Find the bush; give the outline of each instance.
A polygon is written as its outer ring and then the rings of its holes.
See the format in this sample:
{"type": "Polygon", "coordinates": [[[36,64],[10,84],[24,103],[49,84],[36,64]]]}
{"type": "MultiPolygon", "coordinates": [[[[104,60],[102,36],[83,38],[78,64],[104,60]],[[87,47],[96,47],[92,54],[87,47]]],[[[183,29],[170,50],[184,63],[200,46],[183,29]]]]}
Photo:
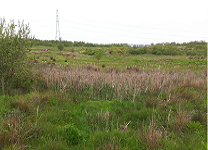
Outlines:
{"type": "Polygon", "coordinates": [[[2,92],[4,95],[6,90],[10,91],[9,88],[14,87],[14,86],[18,88],[27,88],[30,84],[28,81],[30,73],[28,73],[30,69],[26,70],[28,64],[24,63],[26,59],[26,52],[31,50],[29,50],[29,49],[31,45],[30,38],[32,38],[28,35],[30,34],[30,30],[29,25],[24,24],[23,20],[22,23],[18,22],[18,26],[11,20],[9,24],[6,24],[6,22],[4,18],[2,19],[0,18],[0,49],[0,75],[2,88],[2,92]]]}
{"type": "Polygon", "coordinates": [[[163,52],[163,55],[172,55],[172,56],[180,54],[179,53],[179,51],[176,46],[169,46],[165,48],[163,52]]]}
{"type": "Polygon", "coordinates": [[[86,48],[88,49],[84,50],[83,54],[90,55],[94,55],[95,54],[95,50],[94,50],[90,48],[86,48]]]}
{"type": "Polygon", "coordinates": [[[130,49],[129,52],[129,54],[136,55],[142,54],[141,53],[139,50],[135,49],[130,49]]]}
{"type": "Polygon", "coordinates": [[[29,66],[25,65],[24,65],[21,66],[20,64],[21,68],[17,69],[13,75],[11,77],[5,78],[7,81],[8,82],[5,82],[6,87],[7,85],[7,94],[13,95],[11,93],[12,89],[18,89],[22,91],[22,93],[29,92],[33,83],[34,83],[34,79],[32,77],[33,72],[30,70],[29,66]]]}
{"type": "Polygon", "coordinates": [[[195,56],[196,54],[196,52],[192,50],[189,50],[186,54],[189,56],[195,56]]]}

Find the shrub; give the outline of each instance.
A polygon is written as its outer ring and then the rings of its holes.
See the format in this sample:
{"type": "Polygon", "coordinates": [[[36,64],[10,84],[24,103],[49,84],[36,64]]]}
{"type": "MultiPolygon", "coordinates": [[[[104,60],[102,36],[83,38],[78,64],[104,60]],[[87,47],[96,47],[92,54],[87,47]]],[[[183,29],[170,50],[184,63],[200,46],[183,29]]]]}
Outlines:
{"type": "Polygon", "coordinates": [[[189,50],[189,52],[188,50],[186,54],[189,56],[193,56],[197,54],[196,53],[194,50],[189,50]]]}
{"type": "MultiPolygon", "coordinates": [[[[32,69],[28,67],[30,66],[24,65],[22,65],[16,72],[15,70],[15,74],[13,74],[11,79],[9,81],[5,82],[5,86],[6,84],[8,88],[8,94],[12,95],[11,90],[12,92],[11,88],[19,89],[22,90],[22,93],[27,92],[29,91],[31,87],[34,82],[34,80],[31,75],[34,73],[29,69],[32,69]]],[[[6,78],[4,79],[9,79],[10,77],[6,78]]]]}
{"type": "Polygon", "coordinates": [[[94,55],[95,54],[95,50],[91,49],[92,48],[88,48],[82,52],[84,53],[82,54],[90,55],[94,55]]]}
{"type": "Polygon", "coordinates": [[[15,24],[13,20],[11,20],[9,24],[6,24],[5,18],[1,19],[0,17],[0,55],[0,74],[2,89],[2,93],[6,95],[5,91],[9,89],[7,88],[13,86],[20,88],[27,88],[27,84],[28,76],[32,74],[25,68],[28,68],[27,64],[23,62],[26,58],[26,53],[31,45],[30,40],[30,30],[29,25],[25,24],[24,25],[24,21],[20,22],[19,20],[18,25],[15,24]],[[17,85],[14,85],[16,81],[17,85]]]}
{"type": "Polygon", "coordinates": [[[139,50],[135,49],[131,49],[130,48],[129,53],[133,55],[137,55],[141,54],[139,50]]]}
{"type": "Polygon", "coordinates": [[[135,49],[130,49],[129,52],[129,54],[135,55],[146,54],[147,52],[147,47],[143,47],[139,48],[136,49],[134,48],[135,49]]]}

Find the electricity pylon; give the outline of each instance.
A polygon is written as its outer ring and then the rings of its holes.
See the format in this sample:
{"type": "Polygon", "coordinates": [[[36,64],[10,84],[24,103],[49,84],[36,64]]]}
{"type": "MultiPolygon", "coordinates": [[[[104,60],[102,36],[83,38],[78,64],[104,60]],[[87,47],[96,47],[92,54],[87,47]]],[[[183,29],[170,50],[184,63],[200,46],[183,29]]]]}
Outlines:
{"type": "Polygon", "coordinates": [[[56,35],[55,40],[60,40],[61,41],[60,33],[59,24],[58,10],[56,10],[56,35]],[[59,38],[57,36],[58,34],[59,38]]]}

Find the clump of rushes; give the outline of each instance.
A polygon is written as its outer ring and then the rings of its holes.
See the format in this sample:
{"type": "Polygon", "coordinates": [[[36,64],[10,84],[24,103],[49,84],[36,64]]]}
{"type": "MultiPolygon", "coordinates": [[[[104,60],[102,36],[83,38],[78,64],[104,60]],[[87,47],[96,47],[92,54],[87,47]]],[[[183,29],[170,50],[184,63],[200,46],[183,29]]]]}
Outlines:
{"type": "Polygon", "coordinates": [[[190,117],[184,112],[180,110],[180,107],[176,117],[175,118],[175,126],[174,126],[176,130],[182,131],[182,130],[187,124],[190,120],[190,117]]]}
{"type": "Polygon", "coordinates": [[[192,72],[164,72],[159,70],[141,71],[138,73],[135,71],[128,72],[124,71],[117,71],[117,69],[113,68],[107,72],[103,72],[100,68],[92,65],[83,65],[85,66],[73,67],[68,68],[70,69],[65,69],[59,66],[50,67],[46,66],[41,66],[35,70],[37,74],[41,74],[40,78],[47,83],[48,88],[57,87],[54,89],[59,89],[60,84],[63,79],[65,85],[70,85],[70,88],[75,90],[82,89],[87,86],[91,92],[90,91],[91,96],[98,94],[103,91],[101,89],[107,85],[113,89],[112,94],[109,95],[105,94],[107,100],[111,96],[116,96],[122,99],[128,94],[134,95],[133,100],[134,101],[138,94],[145,93],[153,93],[157,92],[164,93],[167,95],[166,99],[168,99],[168,94],[169,96],[171,91],[175,87],[179,87],[183,86],[188,87],[205,88],[207,83],[207,79],[205,74],[198,73],[192,72]]]}
{"type": "Polygon", "coordinates": [[[28,113],[29,113],[31,108],[31,104],[26,100],[20,99],[22,100],[17,101],[18,108],[19,108],[21,112],[28,113]]]}
{"type": "MultiPolygon", "coordinates": [[[[153,114],[152,116],[152,119],[150,125],[146,127],[143,127],[139,134],[139,137],[142,142],[145,143],[146,148],[149,149],[157,149],[162,146],[163,146],[163,141],[161,141],[161,137],[162,138],[166,135],[166,131],[165,133],[164,129],[159,129],[156,125],[155,119],[153,114]]],[[[153,110],[154,112],[154,107],[153,110]]]]}
{"type": "Polygon", "coordinates": [[[21,100],[17,100],[10,103],[12,104],[10,104],[12,108],[18,108],[22,113],[26,113],[26,114],[30,112],[31,110],[31,103],[28,101],[24,99],[19,99],[21,100]]]}

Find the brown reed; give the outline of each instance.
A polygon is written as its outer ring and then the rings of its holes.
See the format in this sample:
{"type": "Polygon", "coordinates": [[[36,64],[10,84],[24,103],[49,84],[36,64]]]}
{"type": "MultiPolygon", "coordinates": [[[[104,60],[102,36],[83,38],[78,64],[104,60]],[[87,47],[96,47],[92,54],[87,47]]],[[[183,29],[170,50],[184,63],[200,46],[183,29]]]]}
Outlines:
{"type": "Polygon", "coordinates": [[[194,72],[172,72],[156,70],[146,70],[148,71],[143,70],[139,72],[135,71],[128,72],[124,71],[115,71],[111,70],[111,71],[104,72],[98,67],[90,65],[84,66],[73,67],[69,66],[64,66],[66,67],[55,65],[50,67],[46,64],[41,66],[36,66],[36,78],[41,77],[46,83],[48,88],[52,88],[54,86],[59,86],[61,90],[73,89],[77,90],[85,88],[86,85],[91,88],[96,85],[96,90],[97,94],[108,84],[114,91],[114,96],[123,97],[128,93],[134,95],[132,102],[134,102],[136,95],[142,92],[146,93],[151,92],[149,93],[161,91],[166,92],[169,96],[172,89],[176,87],[180,87],[182,86],[187,87],[206,88],[207,82],[207,78],[205,74],[194,72]]]}

